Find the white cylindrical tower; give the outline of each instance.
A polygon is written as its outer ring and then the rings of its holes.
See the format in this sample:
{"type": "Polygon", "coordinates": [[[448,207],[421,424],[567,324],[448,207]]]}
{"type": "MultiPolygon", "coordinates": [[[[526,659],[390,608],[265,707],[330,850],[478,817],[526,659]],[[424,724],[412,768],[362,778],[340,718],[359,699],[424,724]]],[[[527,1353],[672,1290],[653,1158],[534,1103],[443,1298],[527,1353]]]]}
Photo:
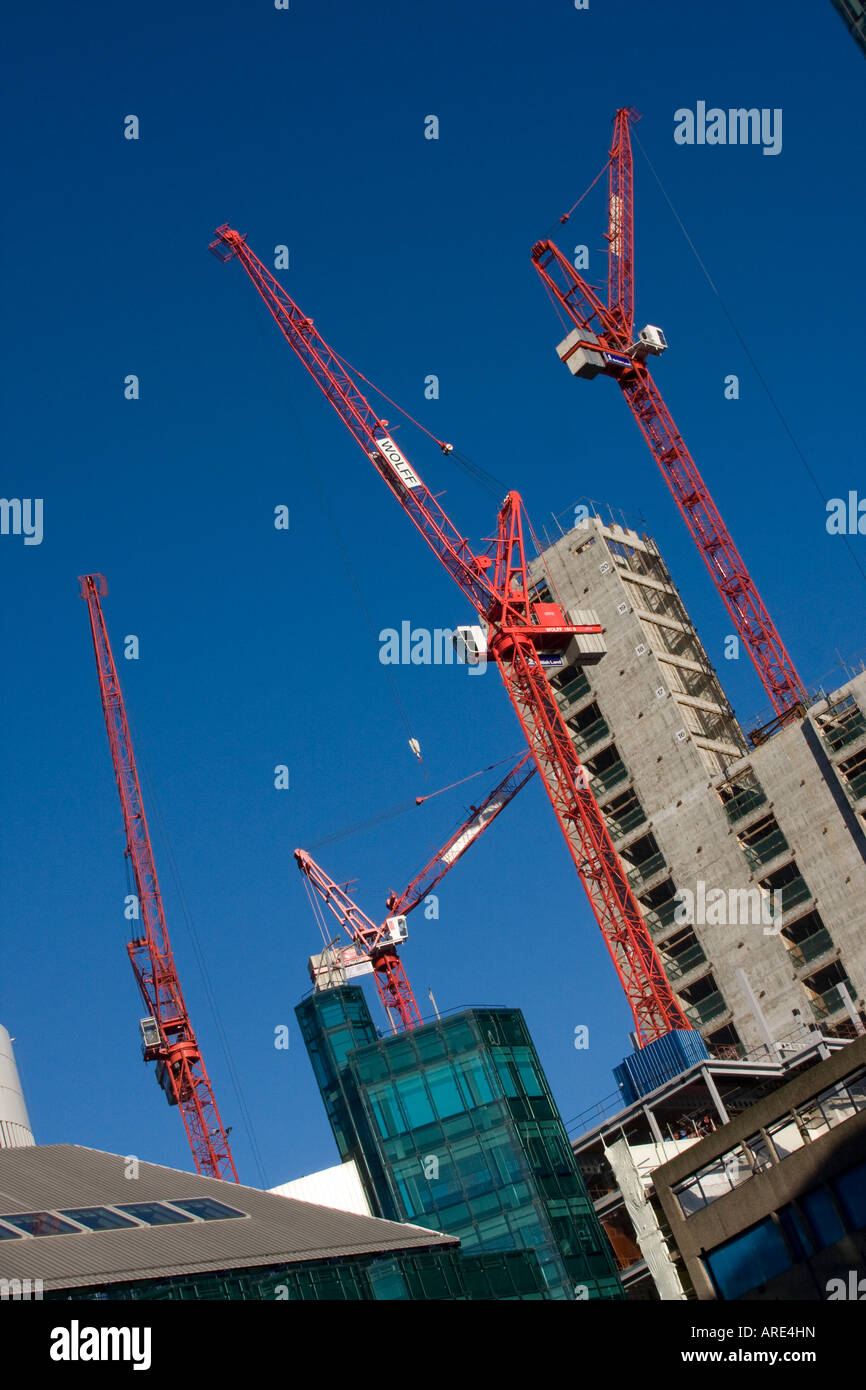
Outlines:
{"type": "Polygon", "coordinates": [[[6,1148],[34,1146],[34,1141],[9,1034],[6,1028],[0,1025],[0,1149],[6,1148]]]}

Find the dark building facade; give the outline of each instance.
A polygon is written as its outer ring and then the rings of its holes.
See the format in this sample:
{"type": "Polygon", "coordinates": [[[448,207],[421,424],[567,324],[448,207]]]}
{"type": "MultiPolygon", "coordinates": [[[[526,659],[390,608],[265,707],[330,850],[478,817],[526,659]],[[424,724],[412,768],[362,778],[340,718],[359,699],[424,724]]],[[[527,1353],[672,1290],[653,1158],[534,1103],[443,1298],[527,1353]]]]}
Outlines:
{"type": "Polygon", "coordinates": [[[378,1039],[361,988],[346,986],[314,993],[295,1010],[342,1159],[356,1159],[374,1213],[459,1237],[464,1254],[530,1249],[540,1263],[549,1297],[558,1299],[623,1297],[613,1258],[583,1183],[569,1142],[520,1010],[472,1009],[407,1032],[378,1039]]]}
{"type": "Polygon", "coordinates": [[[828,1300],[853,1296],[847,1290],[861,1286],[866,1294],[866,1037],[861,1037],[793,1079],[652,1173],[655,1193],[698,1298],[710,1300],[828,1300]]]}

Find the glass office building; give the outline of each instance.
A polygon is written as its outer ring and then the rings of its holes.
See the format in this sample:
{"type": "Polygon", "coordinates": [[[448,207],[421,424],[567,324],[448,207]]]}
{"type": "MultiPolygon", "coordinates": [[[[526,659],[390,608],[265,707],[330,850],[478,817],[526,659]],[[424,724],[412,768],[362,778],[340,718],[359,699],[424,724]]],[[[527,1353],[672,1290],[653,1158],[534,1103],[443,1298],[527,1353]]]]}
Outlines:
{"type": "Polygon", "coordinates": [[[559,1299],[619,1299],[623,1296],[612,1255],[582,1181],[568,1138],[519,1009],[472,1009],[407,1032],[378,1039],[361,988],[346,986],[314,993],[295,1010],[342,1158],[356,1160],[375,1214],[459,1236],[465,1254],[513,1250],[533,1250],[544,1276],[548,1297],[559,1299]]]}

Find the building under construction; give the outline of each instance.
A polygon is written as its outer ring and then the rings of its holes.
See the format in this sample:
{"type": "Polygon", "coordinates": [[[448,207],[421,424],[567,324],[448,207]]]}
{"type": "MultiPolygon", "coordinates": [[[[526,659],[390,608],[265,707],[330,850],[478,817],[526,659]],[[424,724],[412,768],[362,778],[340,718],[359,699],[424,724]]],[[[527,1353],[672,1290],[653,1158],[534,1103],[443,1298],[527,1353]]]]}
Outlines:
{"type": "Polygon", "coordinates": [[[850,1038],[863,1029],[866,961],[862,924],[866,880],[866,673],[814,699],[802,717],[748,732],[740,725],[654,540],[583,511],[531,567],[541,602],[552,584],[561,603],[593,607],[604,625],[608,654],[596,667],[568,666],[552,675],[557,700],[644,914],[665,971],[687,1015],[715,1054],[734,1057],[801,1032],[804,1022],[818,1023],[825,1034],[850,1038]]]}

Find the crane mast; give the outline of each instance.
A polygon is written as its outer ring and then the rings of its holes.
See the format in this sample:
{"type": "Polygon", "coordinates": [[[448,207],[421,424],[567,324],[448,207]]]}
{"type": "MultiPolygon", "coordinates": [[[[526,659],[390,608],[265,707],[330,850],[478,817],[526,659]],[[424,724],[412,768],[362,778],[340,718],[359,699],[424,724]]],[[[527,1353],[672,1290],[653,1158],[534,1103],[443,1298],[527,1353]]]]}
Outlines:
{"type": "Polygon", "coordinates": [[[668,410],[647,365],[647,357],[660,355],[667,345],[660,330],[649,324],[635,339],[633,320],[634,256],[633,165],[629,130],[638,113],[629,108],[617,110],[609,158],[608,301],[606,306],[551,239],[538,242],[532,249],[532,263],[553,299],[576,326],[556,350],[575,376],[590,378],[600,373],[615,378],[666,482],[740,638],[748,652],[780,723],[801,717],[807,703],[806,690],[713,499],[668,410]]]}
{"type": "Polygon", "coordinates": [[[148,1015],[142,1022],[144,1060],[157,1062],[157,1077],[170,1102],[179,1107],[198,1173],[238,1182],[234,1161],[184,999],[172,952],[146,818],[126,712],[100,600],[108,591],[104,575],[80,576],[80,594],[88,606],[101,698],[126,835],[126,854],[132,867],[143,934],[127,944],[131,965],[148,1015]]]}
{"type": "Polygon", "coordinates": [[[516,492],[509,493],[500,511],[493,554],[479,554],[459,532],[390,435],[341,360],[249,247],[243,235],[223,224],[209,248],[222,261],[238,257],[282,333],[408,515],[488,627],[488,647],[496,661],[625,992],[641,1046],[673,1029],[690,1026],[661,966],[646,923],[631,888],[543,670],[544,657],[562,653],[573,639],[585,639],[603,631],[598,623],[571,622],[557,605],[533,602],[523,542],[522,501],[516,492]]]}

